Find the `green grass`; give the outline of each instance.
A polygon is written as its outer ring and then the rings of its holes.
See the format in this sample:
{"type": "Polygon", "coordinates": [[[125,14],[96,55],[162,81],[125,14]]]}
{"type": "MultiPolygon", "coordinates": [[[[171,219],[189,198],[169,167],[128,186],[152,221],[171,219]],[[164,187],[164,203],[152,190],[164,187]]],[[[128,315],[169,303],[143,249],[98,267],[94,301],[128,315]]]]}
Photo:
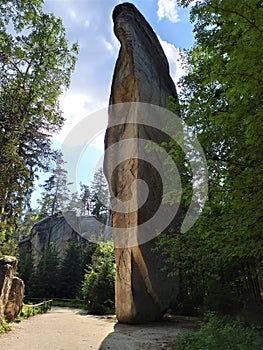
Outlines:
{"type": "Polygon", "coordinates": [[[87,308],[83,301],[77,300],[72,300],[68,301],[60,300],[62,301],[53,300],[52,302],[52,306],[66,307],[75,308],[83,309],[87,309],[87,308]]]}
{"type": "Polygon", "coordinates": [[[205,317],[204,321],[198,331],[185,331],[179,336],[178,340],[173,349],[180,350],[263,350],[263,339],[255,327],[245,327],[243,323],[239,320],[228,317],[219,317],[213,313],[209,313],[205,317]]]}

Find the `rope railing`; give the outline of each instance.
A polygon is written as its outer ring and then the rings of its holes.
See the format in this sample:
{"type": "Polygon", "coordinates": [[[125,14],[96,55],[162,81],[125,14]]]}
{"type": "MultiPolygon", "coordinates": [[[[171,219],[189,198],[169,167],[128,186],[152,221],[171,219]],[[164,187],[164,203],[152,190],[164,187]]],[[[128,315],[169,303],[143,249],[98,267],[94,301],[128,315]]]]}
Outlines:
{"type": "Polygon", "coordinates": [[[30,310],[32,310],[33,317],[35,315],[35,311],[38,310],[40,310],[41,313],[44,313],[51,309],[53,299],[45,301],[36,304],[30,305],[32,304],[23,304],[23,308],[27,308],[27,316],[30,316],[30,310]]]}

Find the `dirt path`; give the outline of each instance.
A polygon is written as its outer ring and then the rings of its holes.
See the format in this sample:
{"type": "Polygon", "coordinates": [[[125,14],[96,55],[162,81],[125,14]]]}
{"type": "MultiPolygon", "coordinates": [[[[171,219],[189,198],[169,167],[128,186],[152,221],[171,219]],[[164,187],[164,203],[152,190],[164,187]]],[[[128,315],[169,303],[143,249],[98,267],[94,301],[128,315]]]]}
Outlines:
{"type": "Polygon", "coordinates": [[[0,336],[0,350],[104,350],[142,350],[172,349],[169,345],[176,337],[182,329],[194,326],[195,321],[190,320],[156,323],[145,325],[130,326],[117,324],[114,318],[100,317],[85,315],[79,310],[74,309],[53,307],[47,314],[38,315],[29,319],[13,325],[11,332],[0,336]]]}

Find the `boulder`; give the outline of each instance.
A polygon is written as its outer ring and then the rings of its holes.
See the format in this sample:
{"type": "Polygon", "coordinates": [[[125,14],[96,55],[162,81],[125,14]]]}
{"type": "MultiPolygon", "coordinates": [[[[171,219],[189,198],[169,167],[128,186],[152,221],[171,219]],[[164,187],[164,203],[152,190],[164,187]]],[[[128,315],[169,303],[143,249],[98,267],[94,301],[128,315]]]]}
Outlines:
{"type": "MultiPolygon", "coordinates": [[[[151,165],[145,161],[138,160],[139,146],[138,139],[151,140],[160,144],[163,140],[162,132],[138,123],[136,112],[136,105],[131,119],[129,113],[129,107],[125,107],[125,103],[133,102],[167,107],[170,95],[177,101],[177,95],[174,83],[169,74],[168,62],[156,35],[142,14],[130,2],[116,6],[113,13],[114,31],[121,45],[114,72],[111,90],[108,126],[105,137],[105,147],[104,170],[112,195],[120,201],[129,201],[130,209],[125,214],[115,209],[116,202],[112,200],[112,225],[115,242],[116,274],[116,313],[118,321],[122,323],[142,323],[161,319],[166,310],[174,303],[179,289],[178,281],[167,277],[167,273],[162,272],[163,263],[161,253],[152,251],[156,244],[156,238],[152,238],[150,232],[140,232],[139,227],[152,216],[159,206],[162,195],[158,174],[151,165]],[[138,211],[131,208],[139,208],[140,197],[142,193],[139,187],[138,178],[146,181],[149,188],[149,195],[145,204],[138,211]],[[115,232],[120,228],[127,228],[127,239],[123,238],[122,245],[117,242],[115,232]],[[137,237],[138,244],[129,244],[128,231],[137,237]],[[121,147],[113,149],[112,146],[119,144],[124,140],[129,140],[129,147],[121,147]],[[140,237],[149,235],[150,238],[140,243],[140,237]],[[119,165],[112,171],[112,166],[115,162],[119,165]],[[123,156],[126,160],[122,161],[123,156]]],[[[139,115],[140,118],[151,118],[151,115],[139,115]]],[[[138,114],[142,114],[138,109],[138,114]]]]}
{"type": "Polygon", "coordinates": [[[24,291],[25,289],[24,283],[21,279],[17,277],[13,277],[12,282],[11,288],[9,294],[8,300],[5,307],[5,312],[4,310],[5,317],[8,322],[13,322],[20,312],[22,308],[23,304],[24,291]]]}
{"type": "Polygon", "coordinates": [[[13,321],[20,311],[22,307],[22,303],[24,294],[24,284],[22,280],[15,276],[16,269],[17,265],[17,261],[15,257],[9,256],[2,256],[0,259],[0,321],[4,315],[8,322],[13,321]]]}

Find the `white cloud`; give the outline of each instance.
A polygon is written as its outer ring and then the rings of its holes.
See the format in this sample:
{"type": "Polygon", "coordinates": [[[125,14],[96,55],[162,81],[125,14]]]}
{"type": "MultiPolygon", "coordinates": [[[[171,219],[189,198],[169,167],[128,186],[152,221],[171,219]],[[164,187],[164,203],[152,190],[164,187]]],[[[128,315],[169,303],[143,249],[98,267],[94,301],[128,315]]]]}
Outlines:
{"type": "Polygon", "coordinates": [[[170,70],[170,74],[176,85],[182,76],[186,74],[186,71],[183,69],[181,60],[180,59],[180,49],[175,47],[174,45],[168,42],[163,40],[158,36],[158,38],[161,44],[169,63],[170,70]]]}
{"type": "Polygon", "coordinates": [[[107,50],[111,52],[112,53],[116,52],[115,51],[115,49],[112,43],[111,43],[105,39],[104,38],[103,43],[107,50]]]}
{"type": "Polygon", "coordinates": [[[74,20],[77,16],[76,12],[72,9],[69,10],[69,14],[74,20]]]}
{"type": "Polygon", "coordinates": [[[94,139],[92,139],[91,143],[90,143],[92,147],[93,147],[98,150],[103,152],[104,150],[104,140],[106,129],[103,129],[99,134],[94,137],[94,139]]]}
{"type": "Polygon", "coordinates": [[[90,24],[89,20],[85,20],[84,25],[85,27],[89,27],[90,25],[90,24]]]}
{"type": "Polygon", "coordinates": [[[159,20],[160,20],[165,17],[167,17],[171,22],[175,23],[179,21],[180,21],[177,9],[176,8],[176,0],[159,0],[158,3],[158,10],[157,12],[159,20]]]}
{"type": "Polygon", "coordinates": [[[91,98],[90,98],[85,94],[69,92],[66,92],[65,94],[61,96],[60,101],[60,106],[61,108],[64,112],[66,118],[72,118],[73,116],[78,119],[86,116],[87,111],[86,104],[92,102],[91,98]]]}
{"type": "Polygon", "coordinates": [[[91,104],[91,99],[87,96],[83,94],[79,93],[72,93],[68,92],[60,97],[60,107],[63,112],[63,115],[66,120],[62,128],[58,134],[54,135],[53,140],[58,143],[62,143],[66,136],[77,123],[88,115],[88,113],[92,112],[91,110],[89,111],[86,104],[91,104]]]}

